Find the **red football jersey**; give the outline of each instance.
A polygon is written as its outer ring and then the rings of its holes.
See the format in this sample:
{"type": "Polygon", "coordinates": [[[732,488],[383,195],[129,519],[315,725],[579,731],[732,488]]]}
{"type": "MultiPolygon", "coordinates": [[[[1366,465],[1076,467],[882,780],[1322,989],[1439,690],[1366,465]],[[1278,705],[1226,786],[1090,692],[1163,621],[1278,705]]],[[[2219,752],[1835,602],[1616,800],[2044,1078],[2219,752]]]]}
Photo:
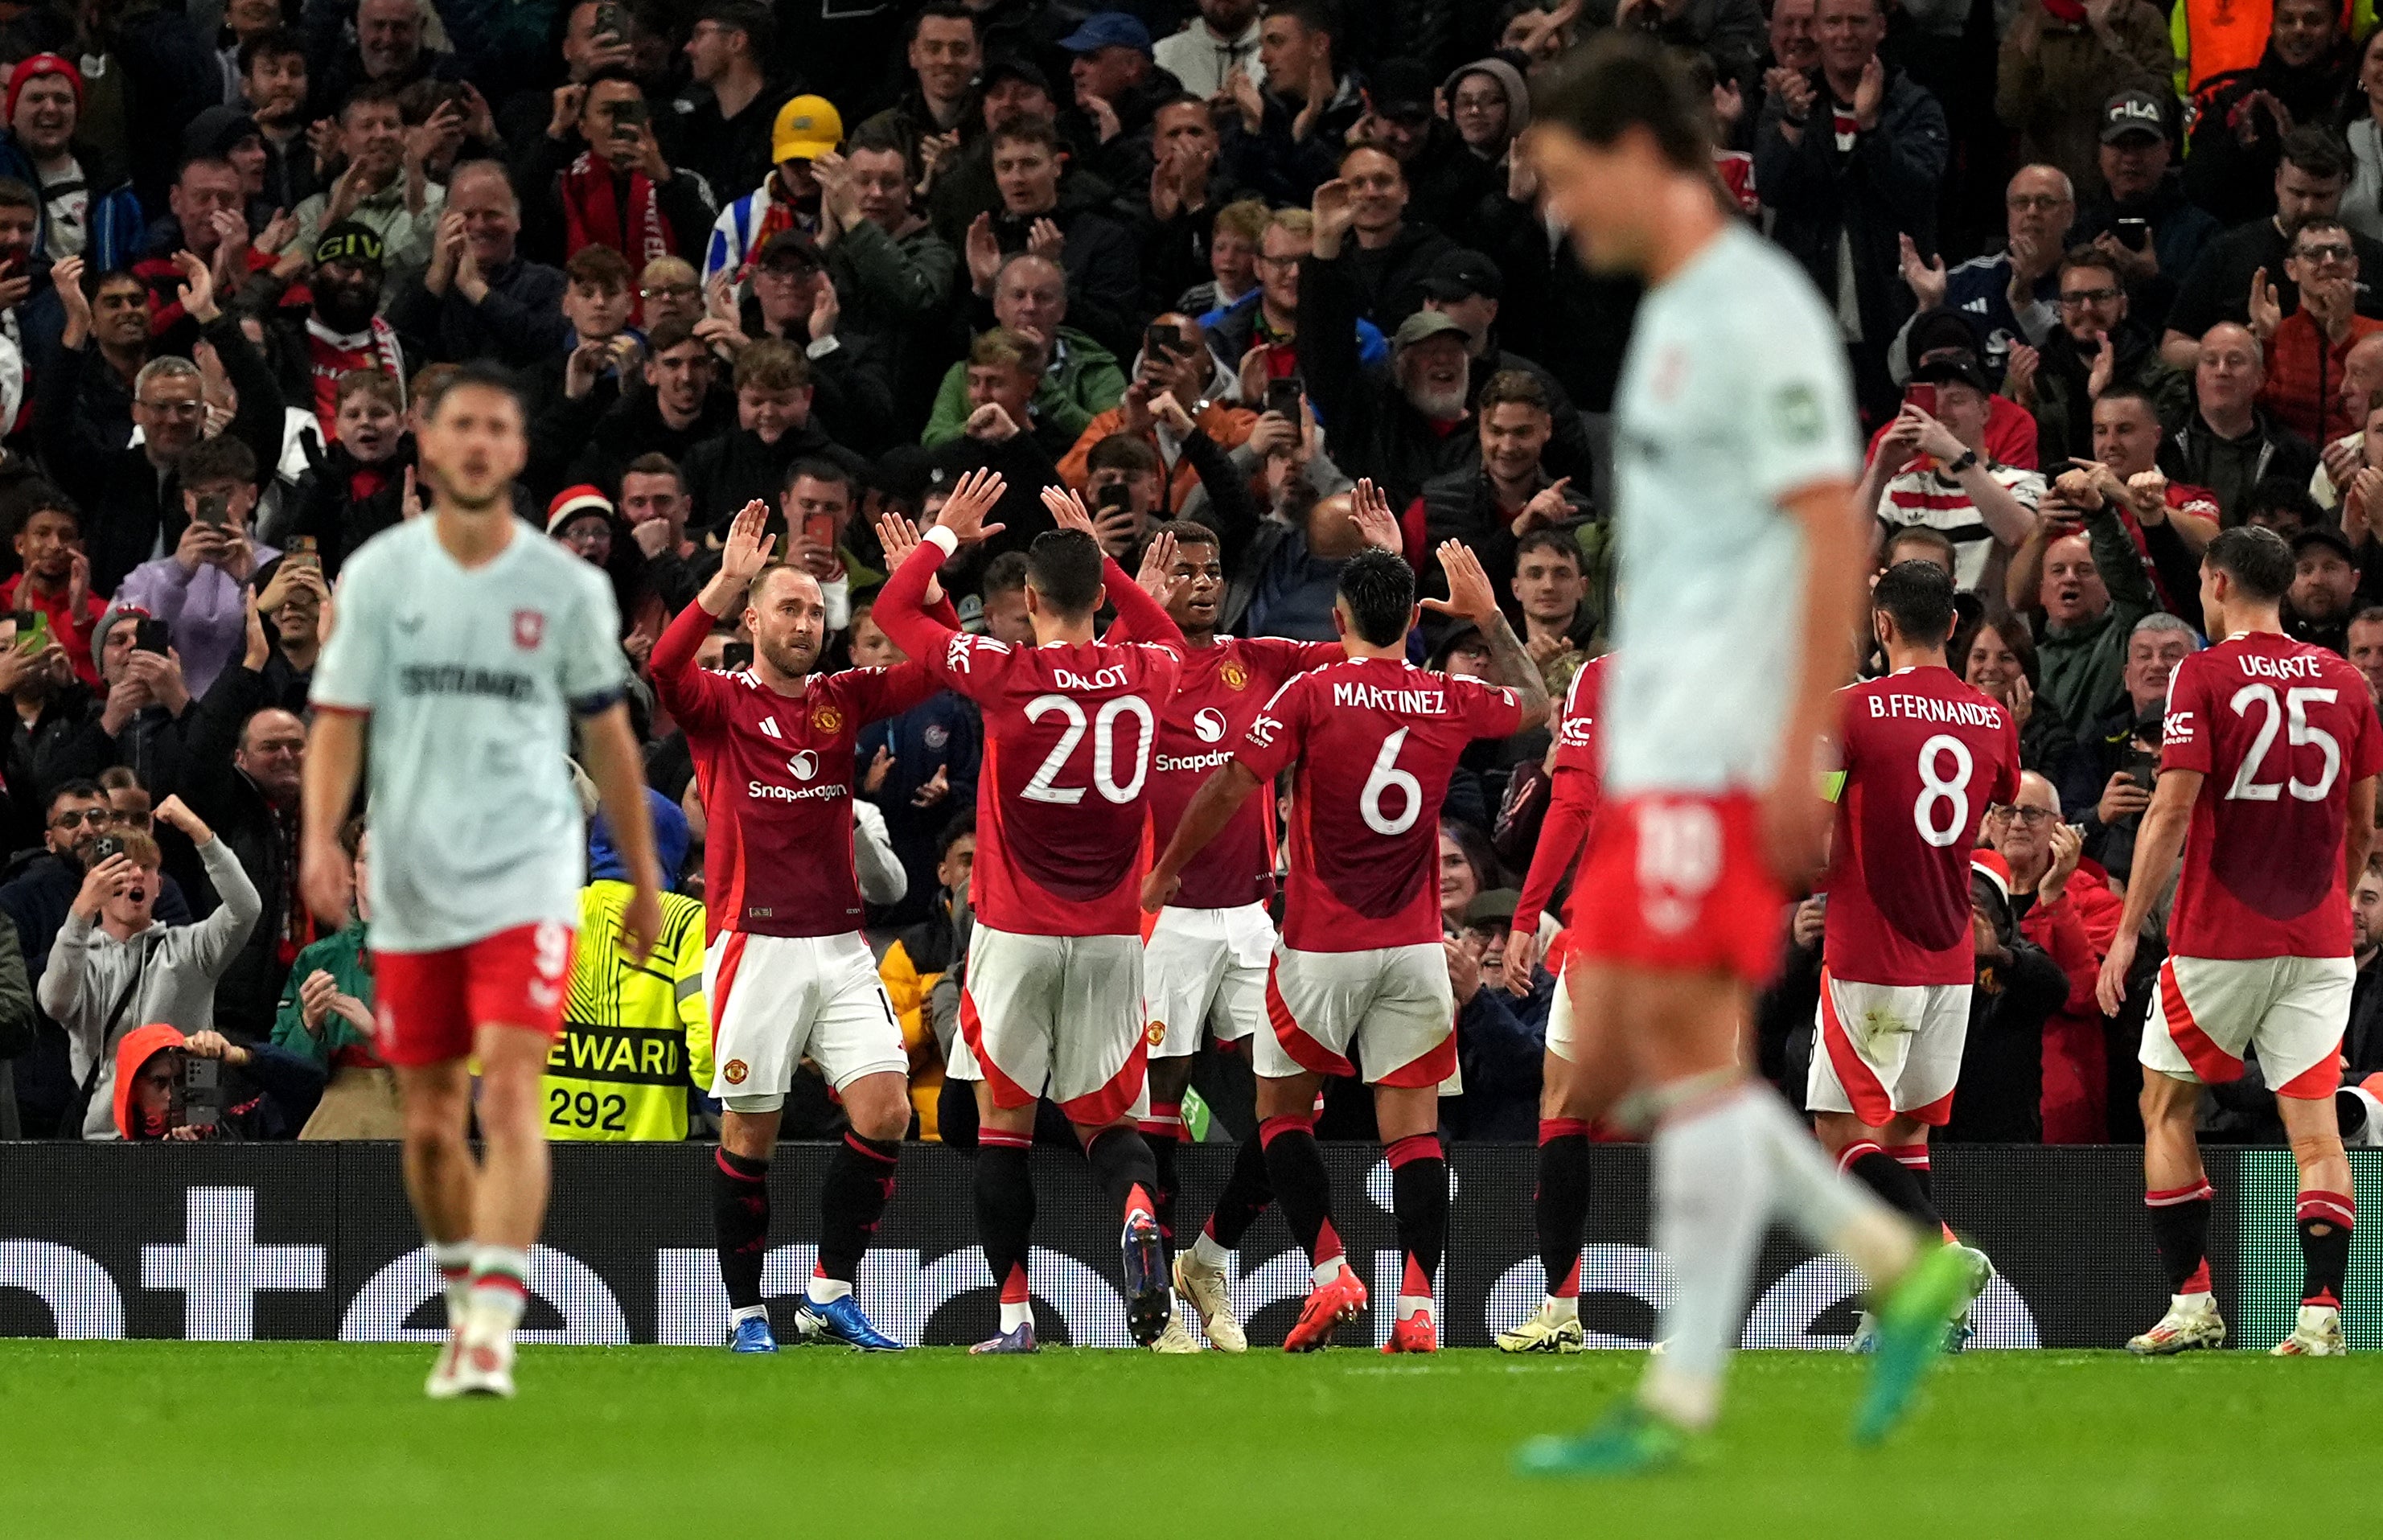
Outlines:
{"type": "Polygon", "coordinates": [[[1601,800],[1601,777],[1597,726],[1610,653],[1584,661],[1568,686],[1562,708],[1550,776],[1550,802],[1516,906],[1514,923],[1517,929],[1534,928],[1557,884],[1573,871],[1587,845],[1598,803],[1601,800]]]}
{"type": "Polygon", "coordinates": [[[2349,784],[2383,770],[2383,733],[2362,674],[2338,655],[2272,632],[2241,634],[2184,659],[2171,678],[2161,768],[2201,771],[2205,777],[2193,808],[2169,930],[2170,950],[2178,955],[2210,958],[2329,957],[2352,955],[2352,929],[2342,871],[2349,784]]]}
{"type": "Polygon", "coordinates": [[[1384,659],[1353,657],[1290,680],[1252,722],[1237,757],[1259,779],[1263,796],[1282,770],[1296,761],[1292,797],[1290,883],[1283,934],[1286,944],[1302,951],[1343,952],[1437,942],[1442,934],[1437,880],[1438,815],[1451,774],[1471,740],[1509,736],[1521,727],[1521,707],[1515,692],[1384,659]]]}
{"type": "Polygon", "coordinates": [[[1120,645],[1099,641],[1020,647],[965,634],[920,610],[919,597],[945,557],[946,534],[937,529],[886,583],[873,614],[890,637],[943,684],[977,703],[984,722],[971,900],[979,919],[997,930],[1023,934],[1084,936],[1140,933],[1139,884],[1145,867],[1144,829],[1159,719],[1179,684],[1181,633],[1154,601],[1112,561],[1106,563],[1108,593],[1130,634],[1172,639],[1120,645]]]}
{"type": "MultiPolygon", "coordinates": [[[[1261,708],[1289,678],[1345,657],[1339,643],[1306,643],[1271,638],[1219,637],[1212,647],[1187,648],[1176,695],[1162,714],[1151,787],[1152,850],[1164,850],[1192,797],[1215,770],[1234,759],[1236,746],[1261,708]]],[[[1271,796],[1253,795],[1186,869],[1172,907],[1227,908],[1270,901],[1274,895],[1274,809],[1271,796]]]]}
{"type": "Polygon", "coordinates": [[[852,796],[857,733],[867,722],[903,712],[936,693],[935,681],[918,663],[809,676],[799,695],[782,696],[746,672],[718,673],[695,667],[695,654],[715,622],[698,604],[688,604],[656,642],[649,666],[659,698],[686,733],[706,813],[705,890],[710,934],[735,932],[810,938],[857,930],[863,914],[854,866],[852,796]]]}
{"type": "Polygon", "coordinates": [[[1839,747],[1844,776],[1832,845],[1823,957],[1832,977],[1849,981],[1895,985],[1966,984],[1975,978],[1969,857],[1987,806],[2015,799],[2021,768],[2016,726],[2006,709],[1942,666],[1908,669],[1839,691],[1839,747]]]}

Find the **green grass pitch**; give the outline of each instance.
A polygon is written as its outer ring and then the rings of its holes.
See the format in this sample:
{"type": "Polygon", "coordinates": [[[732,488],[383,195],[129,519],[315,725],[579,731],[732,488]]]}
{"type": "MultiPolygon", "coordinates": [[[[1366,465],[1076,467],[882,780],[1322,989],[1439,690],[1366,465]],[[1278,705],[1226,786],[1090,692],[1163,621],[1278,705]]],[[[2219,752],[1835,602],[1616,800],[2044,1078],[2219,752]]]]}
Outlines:
{"type": "Polygon", "coordinates": [[[2383,1415],[2383,1357],[2281,1362],[2235,1351],[2144,1362],[2117,1353],[1977,1352],[1945,1362],[1917,1414],[1883,1448],[1854,1451],[1844,1435],[1865,1363],[1840,1353],[1743,1353],[1710,1464],[1626,1484],[1533,1484],[1509,1474],[1509,1453],[1528,1434],[1583,1425],[1638,1372],[1636,1353],[1513,1361],[1483,1349],[1414,1361],[1343,1349],[1303,1359],[1260,1349],[1238,1359],[1048,1349],[1035,1360],[974,1361],[957,1349],[915,1350],[894,1359],[813,1349],[762,1358],[657,1348],[524,1349],[516,1402],[428,1403],[420,1393],[428,1349],[328,1344],[18,1343],[0,1344],[7,1433],[6,1530],[26,1536],[117,1535],[166,1524],[189,1534],[563,1536],[790,1535],[942,1540],[985,1535],[1553,1536],[1571,1535],[2081,1536],[2372,1533],[2371,1453],[2383,1415]]]}

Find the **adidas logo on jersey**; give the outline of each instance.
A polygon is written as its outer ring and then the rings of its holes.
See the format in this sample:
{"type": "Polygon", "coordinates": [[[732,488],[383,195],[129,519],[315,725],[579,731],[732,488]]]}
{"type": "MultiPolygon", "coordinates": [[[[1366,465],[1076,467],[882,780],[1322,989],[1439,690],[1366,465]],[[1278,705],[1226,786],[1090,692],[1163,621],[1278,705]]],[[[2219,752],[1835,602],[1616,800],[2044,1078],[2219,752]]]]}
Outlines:
{"type": "Polygon", "coordinates": [[[783,734],[773,717],[766,717],[759,722],[759,731],[774,739],[783,739],[783,734]]]}

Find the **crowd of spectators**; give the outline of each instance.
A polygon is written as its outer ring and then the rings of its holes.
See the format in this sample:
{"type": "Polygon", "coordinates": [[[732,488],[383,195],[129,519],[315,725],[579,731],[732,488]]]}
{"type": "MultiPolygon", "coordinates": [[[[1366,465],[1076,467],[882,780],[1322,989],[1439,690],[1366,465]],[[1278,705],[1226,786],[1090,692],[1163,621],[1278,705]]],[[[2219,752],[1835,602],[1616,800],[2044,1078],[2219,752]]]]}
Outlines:
{"type": "MultiPolygon", "coordinates": [[[[1955,1137],[2064,1141],[2128,1137],[2131,1041],[2092,996],[2155,761],[2166,677],[2200,638],[2193,569],[2216,529],[2252,521],[2285,533],[2301,559],[2290,622],[2383,682],[2383,561],[2367,509],[2383,506],[2383,37],[2321,0],[2239,8],[2133,0],[2020,0],[1982,11],[1908,1],[1373,0],[939,0],[865,8],[810,0],[38,0],[0,9],[0,684],[18,709],[0,765],[1,904],[20,945],[0,952],[0,1136],[385,1136],[395,1106],[372,1043],[367,913],[329,930],[298,900],[291,864],[310,680],[345,557],[421,508],[412,413],[443,370],[492,359],[521,378],[533,445],[514,511],[610,577],[634,666],[712,573],[725,522],[756,497],[828,599],[829,668],[900,659],[871,615],[882,510],[930,520],[957,475],[987,465],[1007,476],[1006,531],[945,575],[969,627],[1026,638],[1021,547],[1051,524],[1037,489],[1062,481],[1086,494],[1104,546],[1130,567],[1158,524],[1190,518],[1218,533],[1218,632],[1328,640],[1334,576],[1363,544],[1346,494],[1359,477],[1389,490],[1410,561],[1451,537],[1478,552],[1553,692],[1604,647],[1612,592],[1609,417],[1636,291],[1585,266],[1541,210],[1523,155],[1532,70],[1596,27],[1653,31],[1711,94],[1715,193],[1797,259],[1834,308],[1872,445],[1859,493],[1887,560],[1939,561],[1963,591],[1953,666],[2020,721],[2026,790],[1986,818],[1977,894],[1981,995],[1955,1137]]],[[[946,695],[864,733],[855,769],[862,883],[930,1139],[966,939],[981,725],[946,695]]],[[[1464,1092],[1444,1103],[1457,1137],[1531,1137],[1554,947],[1508,976],[1504,952],[1549,742],[1544,733],[1470,752],[1448,795],[1440,878],[1464,1092]]],[[[681,1137],[705,1128],[709,1030],[666,989],[640,1019],[586,1026],[685,1034],[618,1112],[556,1065],[558,1137],[681,1137]]],[[[699,891],[704,819],[685,740],[644,685],[632,697],[679,892],[699,891]]],[[[1763,1010],[1765,1070],[1800,1085],[1821,900],[1781,918],[1787,967],[1763,1010]]],[[[1436,617],[1411,640],[1418,662],[1486,672],[1481,638],[1436,617]]],[[[1220,1116],[1248,1101],[1246,1068],[1200,1079],[1220,1116]]],[[[2383,1068],[2364,981],[2352,1067],[2383,1068]]],[[[734,668],[751,643],[722,625],[705,663],[734,668]]],[[[833,1126],[822,1087],[787,1131],[833,1126]]],[[[613,876],[597,830],[589,913],[613,876]]]]}

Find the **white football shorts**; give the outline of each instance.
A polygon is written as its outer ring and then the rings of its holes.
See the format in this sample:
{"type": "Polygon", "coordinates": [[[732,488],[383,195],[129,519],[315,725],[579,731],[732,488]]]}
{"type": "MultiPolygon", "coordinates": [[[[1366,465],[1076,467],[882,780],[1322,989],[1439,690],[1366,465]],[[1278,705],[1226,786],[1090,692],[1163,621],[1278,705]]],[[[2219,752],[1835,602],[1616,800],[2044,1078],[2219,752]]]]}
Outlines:
{"type": "Polygon", "coordinates": [[[953,1078],[990,1081],[998,1107],[1026,1106],[1045,1094],[1080,1126],[1095,1127],[1147,1115],[1142,940],[1138,935],[1043,936],[1002,931],[979,921],[972,929],[960,1009],[960,1028],[947,1068],[953,1078]]]}
{"type": "Polygon", "coordinates": [[[2340,1083],[2340,1050],[2356,979],[2352,957],[2219,959],[2172,956],[2163,963],[2146,1017],[2139,1058],[2143,1066],[2179,1079],[2225,1084],[2241,1076],[2244,1053],[2255,1049],[2266,1085],[2278,1094],[2305,1099],[2330,1097],[2340,1083]]]}
{"type": "Polygon", "coordinates": [[[1254,1068],[1261,1077],[1286,1078],[1306,1071],[1344,1077],[1359,1072],[1349,1057],[1353,1047],[1367,1083],[1404,1088],[1443,1085],[1456,1072],[1455,1011],[1443,945],[1430,942],[1340,953],[1303,952],[1278,945],[1266,992],[1271,1031],[1255,1039],[1254,1068]]]}
{"type": "Polygon", "coordinates": [[[1874,1128],[1898,1115],[1938,1127],[1949,1119],[1965,1042],[1972,994],[1971,984],[1896,985],[1841,980],[1823,970],[1806,1095],[1809,1111],[1853,1114],[1874,1128]]]}
{"type": "Polygon", "coordinates": [[[840,1090],[863,1076],[882,1072],[907,1074],[908,1064],[900,1029],[866,941],[856,931],[806,939],[727,931],[714,937],[707,950],[704,977],[713,1021],[713,1095],[737,1113],[778,1111],[801,1059],[813,1058],[829,1082],[840,1090]]]}
{"type": "Polygon", "coordinates": [[[1150,1057],[1186,1057],[1197,1052],[1204,1028],[1220,1041],[1239,1041],[1261,1030],[1266,1023],[1266,981],[1276,934],[1264,903],[1225,909],[1164,908],[1144,942],[1144,979],[1150,1057]]]}

